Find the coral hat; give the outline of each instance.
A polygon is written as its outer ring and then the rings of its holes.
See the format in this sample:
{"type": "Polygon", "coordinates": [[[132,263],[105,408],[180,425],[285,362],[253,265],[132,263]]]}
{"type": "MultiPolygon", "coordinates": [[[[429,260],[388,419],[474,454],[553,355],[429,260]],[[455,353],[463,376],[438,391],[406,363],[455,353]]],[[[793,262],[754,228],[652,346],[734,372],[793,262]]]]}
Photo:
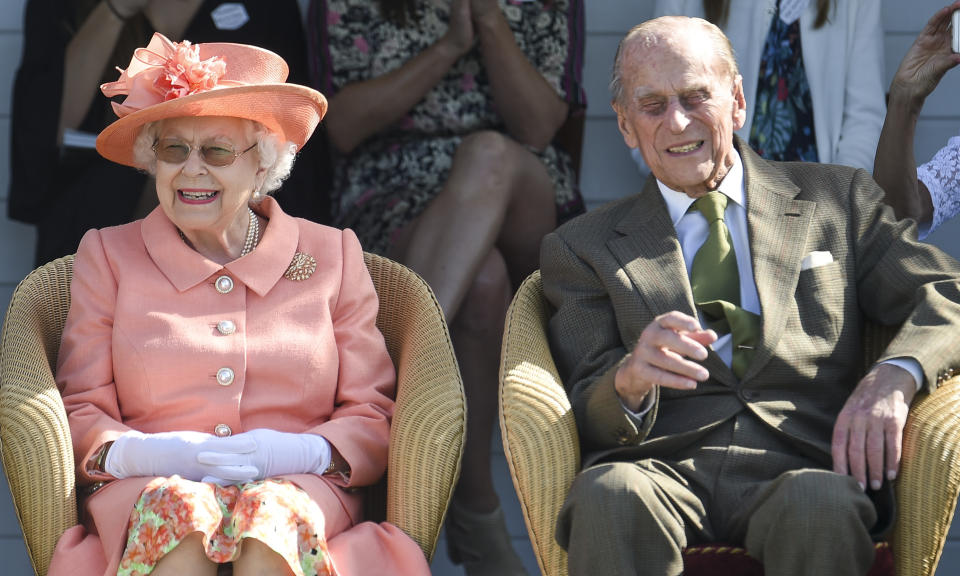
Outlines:
{"type": "Polygon", "coordinates": [[[227,43],[206,43],[193,45],[188,42],[175,43],[156,32],[147,47],[137,49],[128,67],[116,82],[104,84],[100,88],[107,97],[126,95],[122,103],[112,102],[113,108],[119,119],[104,129],[97,138],[96,146],[99,154],[112,161],[134,167],[133,145],[143,125],[166,118],[201,116],[237,117],[257,121],[286,141],[294,142],[299,150],[308,139],[327,110],[327,101],[321,93],[305,86],[285,83],[289,68],[282,58],[273,52],[250,45],[227,43]]]}

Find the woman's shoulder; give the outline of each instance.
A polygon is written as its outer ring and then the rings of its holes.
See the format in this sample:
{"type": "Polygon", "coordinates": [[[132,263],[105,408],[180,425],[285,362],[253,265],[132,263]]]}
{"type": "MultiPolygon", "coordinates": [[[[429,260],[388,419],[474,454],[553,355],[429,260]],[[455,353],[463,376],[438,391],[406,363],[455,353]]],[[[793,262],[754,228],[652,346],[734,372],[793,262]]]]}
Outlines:
{"type": "Polygon", "coordinates": [[[295,216],[299,231],[301,245],[308,245],[323,246],[336,252],[363,251],[355,232],[348,228],[339,228],[318,223],[295,216]]]}

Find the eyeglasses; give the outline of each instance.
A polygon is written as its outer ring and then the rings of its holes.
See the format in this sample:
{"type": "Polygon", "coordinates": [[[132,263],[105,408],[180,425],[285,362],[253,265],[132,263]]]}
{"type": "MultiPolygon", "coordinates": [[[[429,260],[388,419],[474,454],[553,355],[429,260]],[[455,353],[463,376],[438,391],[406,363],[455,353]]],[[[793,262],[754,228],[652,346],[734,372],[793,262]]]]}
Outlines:
{"type": "MultiPolygon", "coordinates": [[[[207,165],[215,167],[225,167],[233,164],[237,158],[255,147],[258,143],[254,142],[251,146],[240,152],[236,152],[231,145],[223,143],[202,144],[197,148],[202,159],[207,165]]],[[[182,140],[175,138],[165,138],[155,142],[152,148],[158,160],[166,163],[175,164],[184,163],[190,155],[194,147],[182,140]]]]}

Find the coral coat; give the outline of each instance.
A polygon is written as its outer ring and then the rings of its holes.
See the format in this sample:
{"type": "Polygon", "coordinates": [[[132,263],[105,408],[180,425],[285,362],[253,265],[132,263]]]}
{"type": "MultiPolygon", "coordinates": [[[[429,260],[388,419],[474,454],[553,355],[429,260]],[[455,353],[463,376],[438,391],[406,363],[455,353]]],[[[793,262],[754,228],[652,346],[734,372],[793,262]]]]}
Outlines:
{"type": "MultiPolygon", "coordinates": [[[[223,266],[208,260],[182,242],[174,225],[158,207],[142,221],[86,233],[77,252],[71,289],[72,303],[64,329],[57,373],[71,429],[79,485],[88,485],[111,477],[87,471],[87,463],[100,446],[132,428],[146,433],[181,430],[237,433],[258,428],[324,435],[351,466],[350,486],[374,484],[384,474],[396,376],[382,337],[375,324],[379,304],[355,234],[286,216],[272,198],[266,198],[257,210],[270,221],[255,251],[223,266]],[[297,251],[316,258],[316,272],[300,282],[283,276],[297,251]],[[213,283],[224,275],[233,280],[233,290],[221,294],[213,283]],[[233,383],[221,385],[215,376],[224,367],[234,371],[233,383]],[[218,331],[218,322],[232,320],[236,331],[225,334],[218,331]]],[[[49,573],[81,574],[79,566],[96,566],[89,574],[114,574],[124,549],[129,514],[150,477],[113,480],[85,500],[82,524],[61,537],[49,573]]],[[[287,477],[314,498],[325,515],[325,533],[340,574],[354,560],[337,556],[337,535],[360,521],[361,499],[339,480],[304,473],[287,477]]],[[[402,573],[428,573],[424,556],[415,543],[393,526],[364,523],[356,533],[380,542],[353,543],[348,548],[363,547],[378,570],[390,570],[391,558],[379,558],[373,549],[411,565],[397,568],[402,573]]]]}

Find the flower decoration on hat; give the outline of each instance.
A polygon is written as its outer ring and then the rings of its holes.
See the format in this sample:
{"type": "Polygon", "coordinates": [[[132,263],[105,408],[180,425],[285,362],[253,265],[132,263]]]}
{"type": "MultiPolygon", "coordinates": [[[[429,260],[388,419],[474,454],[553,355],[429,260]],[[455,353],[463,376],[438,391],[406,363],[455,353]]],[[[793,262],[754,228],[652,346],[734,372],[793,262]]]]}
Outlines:
{"type": "Polygon", "coordinates": [[[158,89],[165,92],[164,100],[169,100],[197,92],[213,89],[226,69],[226,64],[218,55],[202,61],[199,57],[199,47],[191,45],[189,41],[174,44],[174,52],[173,57],[161,62],[163,69],[161,73],[155,81],[158,89]]]}
{"type": "Polygon", "coordinates": [[[119,69],[121,76],[117,81],[101,85],[101,89],[107,97],[122,95],[128,96],[122,103],[113,102],[112,107],[119,118],[155,104],[237,83],[222,80],[228,63],[219,55],[204,60],[200,59],[200,47],[187,41],[176,43],[159,34],[155,34],[147,47],[137,49],[127,70],[119,69]]]}

